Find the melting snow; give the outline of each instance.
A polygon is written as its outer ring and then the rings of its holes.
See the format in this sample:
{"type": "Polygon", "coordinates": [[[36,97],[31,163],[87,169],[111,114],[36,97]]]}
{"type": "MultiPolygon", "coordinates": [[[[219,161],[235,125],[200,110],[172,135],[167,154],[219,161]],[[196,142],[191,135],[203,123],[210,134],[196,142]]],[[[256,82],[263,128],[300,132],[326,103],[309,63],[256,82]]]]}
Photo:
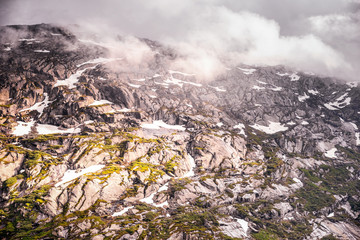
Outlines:
{"type": "Polygon", "coordinates": [[[73,74],[68,78],[64,80],[59,80],[55,83],[54,87],[61,86],[68,86],[69,90],[70,89],[77,87],[74,85],[78,82],[78,78],[82,75],[81,74],[90,68],[85,68],[85,69],[77,71],[75,74],[73,74]]]}
{"type": "Polygon", "coordinates": [[[259,90],[264,90],[267,88],[263,87],[260,87],[256,85],[255,84],[252,88],[252,89],[259,90]]]}
{"type": "Polygon", "coordinates": [[[18,112],[28,111],[32,111],[35,110],[39,112],[41,117],[41,114],[42,116],[44,110],[49,104],[53,102],[54,101],[49,101],[48,94],[46,93],[44,93],[45,98],[42,102],[36,103],[32,106],[29,108],[23,109],[18,112]]]}
{"type": "Polygon", "coordinates": [[[81,129],[80,128],[76,128],[60,129],[58,126],[46,124],[38,124],[36,128],[37,132],[40,134],[58,134],[75,133],[80,133],[81,131],[81,129]]]}
{"type": "Polygon", "coordinates": [[[220,122],[216,124],[216,126],[221,127],[224,125],[222,122],[220,122]]]}
{"type": "Polygon", "coordinates": [[[305,93],[304,92],[304,96],[298,96],[298,98],[300,102],[304,102],[305,100],[310,98],[310,96],[309,96],[305,93]]]}
{"type": "Polygon", "coordinates": [[[290,74],[286,73],[283,73],[277,72],[276,74],[279,76],[286,76],[290,74]]]}
{"type": "Polygon", "coordinates": [[[146,81],[146,78],[143,78],[139,79],[131,79],[134,81],[142,82],[146,81]]]}
{"type": "Polygon", "coordinates": [[[39,53],[48,53],[51,51],[47,50],[34,50],[34,52],[39,53]]]}
{"type": "Polygon", "coordinates": [[[9,47],[7,47],[2,50],[6,51],[11,51],[11,48],[9,47]]]}
{"type": "Polygon", "coordinates": [[[97,106],[107,104],[113,104],[113,103],[107,100],[97,100],[95,101],[91,104],[88,106],[97,106]]]}
{"type": "Polygon", "coordinates": [[[348,82],[350,83],[345,83],[352,88],[359,86],[358,85],[358,83],[356,82],[348,82]]]}
{"type": "Polygon", "coordinates": [[[291,121],[286,124],[288,125],[296,125],[296,123],[292,121],[291,121]]]}
{"type": "Polygon", "coordinates": [[[308,90],[309,93],[313,95],[317,95],[320,93],[316,90],[308,90]]]}
{"type": "Polygon", "coordinates": [[[19,39],[19,41],[24,41],[29,42],[37,40],[33,38],[29,39],[27,39],[21,38],[23,39],[19,39]]]}
{"type": "Polygon", "coordinates": [[[222,89],[218,87],[214,87],[209,85],[209,87],[213,88],[214,89],[219,92],[226,92],[226,90],[224,89],[222,89]]]}
{"type": "Polygon", "coordinates": [[[139,85],[128,83],[129,86],[136,88],[140,88],[142,86],[140,85],[139,85]]]}
{"type": "Polygon", "coordinates": [[[239,70],[243,71],[244,74],[249,75],[253,74],[256,70],[257,69],[252,69],[242,68],[238,67],[239,70]]]}
{"type": "Polygon", "coordinates": [[[275,91],[281,91],[282,89],[282,87],[275,86],[272,88],[270,88],[270,90],[275,91]]]}
{"type": "Polygon", "coordinates": [[[360,134],[358,131],[356,134],[355,132],[356,141],[356,145],[360,145],[360,134]]]}
{"type": "Polygon", "coordinates": [[[195,174],[194,169],[196,166],[195,161],[191,155],[189,154],[187,154],[188,159],[190,164],[190,169],[188,173],[187,171],[187,173],[182,176],[184,177],[193,177],[195,174]]]}
{"type": "Polygon", "coordinates": [[[120,58],[105,58],[99,57],[101,58],[98,58],[91,60],[88,61],[77,65],[77,67],[80,67],[87,64],[97,64],[104,63],[102,64],[118,60],[123,60],[120,58]]]}
{"type": "Polygon", "coordinates": [[[159,121],[153,121],[153,123],[151,124],[142,124],[141,127],[147,129],[158,129],[163,128],[175,130],[184,131],[186,130],[186,128],[182,126],[178,125],[170,125],[165,123],[161,120],[157,120],[159,121]]]}
{"type": "Polygon", "coordinates": [[[300,78],[301,77],[296,74],[298,73],[294,73],[289,76],[292,82],[293,81],[298,81],[300,78]]]}
{"type": "Polygon", "coordinates": [[[345,93],[334,101],[323,105],[330,110],[338,110],[345,107],[346,106],[350,104],[351,100],[351,98],[346,96],[349,94],[347,93],[345,93]]]}
{"type": "Polygon", "coordinates": [[[166,202],[159,204],[155,204],[153,200],[153,199],[155,195],[162,191],[166,191],[168,188],[168,183],[165,184],[159,188],[156,192],[153,193],[149,196],[140,200],[140,202],[144,202],[148,204],[153,205],[156,207],[163,207],[167,205],[169,205],[167,201],[164,201],[166,202]]]}
{"type": "Polygon", "coordinates": [[[94,165],[87,168],[79,170],[67,170],[64,174],[61,181],[55,184],[55,187],[57,187],[65,183],[73,180],[85,174],[96,172],[100,170],[106,166],[104,165],[94,165]]]}
{"type": "Polygon", "coordinates": [[[241,123],[239,123],[239,124],[234,126],[233,128],[236,129],[240,129],[240,134],[244,135],[245,136],[246,136],[245,129],[245,125],[241,123]]]}
{"type": "Polygon", "coordinates": [[[310,123],[306,121],[302,121],[301,124],[302,125],[308,125],[310,123]]]}
{"type": "Polygon", "coordinates": [[[262,81],[257,80],[257,82],[261,83],[259,84],[267,85],[267,83],[262,81]]]}
{"type": "Polygon", "coordinates": [[[35,122],[36,121],[32,120],[29,122],[25,122],[19,121],[17,122],[18,124],[14,129],[12,134],[16,136],[22,136],[30,133],[31,132],[31,128],[34,126],[35,122]]]}
{"type": "Polygon", "coordinates": [[[201,84],[200,84],[192,82],[185,81],[174,78],[171,75],[171,77],[165,80],[164,82],[168,84],[174,84],[180,86],[182,89],[183,84],[188,84],[193,85],[197,87],[201,87],[203,85],[201,84]]]}
{"type": "Polygon", "coordinates": [[[116,212],[111,216],[115,217],[120,216],[127,212],[129,210],[135,207],[133,206],[129,206],[131,207],[126,207],[122,210],[118,212],[116,212]]]}
{"type": "Polygon", "coordinates": [[[149,95],[150,98],[157,98],[157,96],[153,95],[149,95]]]}
{"type": "Polygon", "coordinates": [[[157,192],[167,191],[168,189],[168,183],[165,184],[159,188],[157,192]]]}
{"type": "Polygon", "coordinates": [[[288,127],[285,126],[278,122],[275,122],[269,121],[269,126],[264,126],[256,124],[250,126],[256,129],[264,132],[268,134],[273,134],[279,132],[288,130],[288,127]]]}
{"type": "Polygon", "coordinates": [[[157,74],[156,74],[152,77],[154,78],[161,77],[161,75],[157,74]]]}
{"type": "Polygon", "coordinates": [[[327,151],[326,151],[324,155],[329,158],[336,158],[335,152],[338,150],[335,148],[333,148],[331,149],[327,151]]]}
{"type": "Polygon", "coordinates": [[[171,75],[174,74],[180,74],[186,76],[193,76],[196,74],[191,74],[185,73],[178,71],[168,70],[168,71],[171,75]]]}
{"type": "Polygon", "coordinates": [[[248,230],[249,226],[248,228],[248,222],[242,219],[236,219],[237,221],[241,226],[244,231],[246,237],[248,235],[246,234],[248,230]]]}

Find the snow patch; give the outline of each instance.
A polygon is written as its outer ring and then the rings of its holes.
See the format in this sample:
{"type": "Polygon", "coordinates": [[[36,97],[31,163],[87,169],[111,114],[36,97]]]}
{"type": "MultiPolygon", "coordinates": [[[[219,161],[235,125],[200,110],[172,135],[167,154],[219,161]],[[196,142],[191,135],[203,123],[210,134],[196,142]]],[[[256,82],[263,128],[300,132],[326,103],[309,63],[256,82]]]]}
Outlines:
{"type": "Polygon", "coordinates": [[[349,105],[351,101],[351,98],[346,96],[349,94],[347,93],[344,94],[338,98],[333,102],[328,103],[324,104],[325,107],[330,110],[338,110],[343,108],[349,105]]]}
{"type": "Polygon", "coordinates": [[[185,73],[178,71],[168,70],[168,71],[171,75],[174,74],[178,74],[186,76],[195,76],[195,74],[191,74],[185,73]]]}
{"type": "Polygon", "coordinates": [[[244,135],[246,137],[245,129],[245,125],[241,123],[238,124],[233,127],[235,129],[240,129],[240,134],[244,135]]]}
{"type": "Polygon", "coordinates": [[[244,231],[245,235],[246,236],[248,235],[246,234],[249,228],[248,226],[248,222],[242,219],[238,219],[238,218],[236,219],[237,221],[241,226],[244,231]]]}
{"type": "Polygon", "coordinates": [[[109,105],[113,104],[113,103],[107,100],[97,100],[95,101],[88,106],[98,106],[100,105],[111,104],[109,105]]]}
{"type": "Polygon", "coordinates": [[[257,124],[251,125],[251,127],[264,132],[268,134],[273,134],[279,132],[288,130],[288,127],[285,126],[278,122],[275,122],[269,121],[269,126],[264,126],[257,124]]]}
{"type": "Polygon", "coordinates": [[[301,125],[309,125],[309,122],[305,121],[303,121],[302,120],[301,125]]]}
{"type": "Polygon", "coordinates": [[[34,126],[35,122],[35,120],[30,120],[32,121],[28,122],[17,121],[17,125],[18,124],[14,129],[12,133],[13,135],[17,136],[21,136],[29,134],[31,132],[31,128],[34,126]]]}
{"type": "Polygon", "coordinates": [[[222,122],[220,122],[216,124],[216,126],[221,127],[224,125],[222,122]]]}
{"type": "Polygon", "coordinates": [[[7,47],[2,50],[4,51],[11,51],[11,48],[9,47],[7,47]]]}
{"type": "Polygon", "coordinates": [[[353,88],[358,86],[358,83],[356,82],[348,82],[350,83],[346,83],[349,87],[353,88]]]}
{"type": "Polygon", "coordinates": [[[105,58],[99,57],[101,58],[98,58],[91,60],[88,61],[77,65],[77,67],[80,67],[87,64],[103,64],[118,60],[122,60],[122,58],[105,58]]]}
{"type": "Polygon", "coordinates": [[[316,90],[308,90],[309,93],[313,95],[316,95],[321,94],[316,90]]]}
{"type": "Polygon", "coordinates": [[[305,93],[304,92],[304,96],[298,96],[298,98],[300,102],[304,102],[305,100],[310,98],[310,96],[309,96],[305,93]]]}
{"type": "Polygon", "coordinates": [[[87,168],[79,170],[67,170],[64,174],[61,181],[55,184],[55,188],[56,187],[60,186],[81,176],[86,174],[96,172],[100,170],[106,166],[104,165],[94,165],[87,168]]]}
{"type": "Polygon", "coordinates": [[[261,83],[259,84],[267,85],[268,83],[261,81],[257,80],[257,82],[261,83]]]}
{"type": "Polygon", "coordinates": [[[280,91],[284,88],[276,86],[275,86],[271,88],[270,89],[270,90],[275,91],[280,91]]]}
{"type": "Polygon", "coordinates": [[[209,87],[210,87],[214,89],[219,92],[226,92],[226,90],[219,87],[214,87],[209,85],[209,87]]]}
{"type": "Polygon", "coordinates": [[[289,76],[291,81],[298,81],[300,78],[299,74],[298,76],[297,73],[294,73],[289,76]]]}
{"type": "Polygon", "coordinates": [[[158,129],[163,128],[175,130],[181,131],[185,131],[186,129],[185,127],[178,125],[170,125],[165,123],[161,120],[156,120],[158,121],[153,121],[153,123],[151,124],[141,124],[141,127],[147,129],[158,129]]]}
{"type": "Polygon", "coordinates": [[[58,126],[46,124],[38,124],[36,128],[37,132],[42,135],[43,134],[59,134],[76,133],[80,133],[81,131],[81,129],[80,128],[76,128],[60,129],[58,126]]]}
{"type": "Polygon", "coordinates": [[[77,71],[75,74],[73,74],[68,78],[64,80],[59,80],[55,83],[54,87],[62,86],[66,86],[70,89],[77,87],[75,85],[77,82],[78,84],[78,79],[82,74],[84,72],[90,68],[85,68],[85,69],[77,71]]]}
{"type": "Polygon", "coordinates": [[[357,146],[360,145],[360,133],[358,132],[355,133],[356,140],[356,144],[357,146]]]}
{"type": "Polygon", "coordinates": [[[153,200],[154,196],[160,192],[162,191],[166,191],[168,188],[168,183],[165,184],[158,189],[158,190],[147,197],[140,200],[140,202],[142,202],[152,205],[156,207],[163,207],[167,205],[169,205],[167,201],[164,202],[160,204],[155,204],[153,200]]]}
{"type": "Polygon", "coordinates": [[[187,173],[182,176],[184,177],[193,177],[195,174],[194,170],[196,166],[195,160],[193,158],[190,154],[187,154],[188,159],[190,164],[190,169],[188,173],[187,171],[187,173]]]}
{"type": "Polygon", "coordinates": [[[135,207],[133,206],[129,206],[131,207],[126,207],[122,210],[118,212],[116,212],[111,216],[115,217],[120,216],[127,212],[129,210],[135,207]]]}
{"type": "Polygon", "coordinates": [[[286,73],[282,73],[279,72],[275,73],[279,76],[288,76],[290,74],[286,73]]]}
{"type": "Polygon", "coordinates": [[[325,152],[324,155],[329,158],[336,158],[335,152],[338,150],[335,148],[331,148],[331,149],[325,152]]]}
{"type": "Polygon", "coordinates": [[[239,70],[243,71],[244,74],[249,75],[253,74],[256,70],[257,69],[253,69],[243,68],[238,67],[239,70]]]}
{"type": "Polygon", "coordinates": [[[146,78],[143,78],[139,79],[131,79],[134,81],[142,82],[146,81],[146,78]]]}
{"type": "Polygon", "coordinates": [[[34,52],[39,53],[50,53],[50,51],[48,50],[34,50],[34,52]]]}
{"type": "Polygon", "coordinates": [[[291,121],[286,124],[288,125],[296,125],[296,123],[292,121],[291,121]]]}
{"type": "Polygon", "coordinates": [[[257,90],[264,90],[267,88],[263,87],[262,87],[255,85],[251,88],[257,90]]]}
{"type": "Polygon", "coordinates": [[[32,106],[29,108],[23,109],[18,112],[28,111],[32,111],[35,110],[39,112],[40,113],[40,117],[43,113],[44,109],[48,107],[48,105],[52,103],[54,101],[49,101],[49,98],[47,93],[44,93],[45,98],[42,102],[36,103],[32,106]]]}
{"type": "Polygon", "coordinates": [[[29,39],[21,38],[23,39],[19,39],[19,41],[31,42],[37,40],[33,38],[29,39]]]}
{"type": "Polygon", "coordinates": [[[142,86],[140,85],[139,85],[128,83],[129,86],[136,88],[140,88],[142,86]]]}
{"type": "Polygon", "coordinates": [[[197,87],[201,87],[202,85],[202,84],[186,81],[180,80],[175,78],[171,76],[171,77],[165,80],[164,82],[168,84],[172,84],[180,86],[182,88],[184,84],[189,84],[197,87]]]}

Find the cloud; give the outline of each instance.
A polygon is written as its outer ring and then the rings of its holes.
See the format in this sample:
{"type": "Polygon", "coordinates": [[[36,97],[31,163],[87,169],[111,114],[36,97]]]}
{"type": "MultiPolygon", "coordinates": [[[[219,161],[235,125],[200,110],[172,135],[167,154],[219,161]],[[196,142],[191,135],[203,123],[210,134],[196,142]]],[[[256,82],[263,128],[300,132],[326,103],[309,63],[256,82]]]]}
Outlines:
{"type": "Polygon", "coordinates": [[[267,19],[257,14],[243,11],[241,12],[235,12],[223,7],[210,7],[197,17],[193,27],[189,29],[184,37],[184,41],[180,43],[175,39],[167,39],[167,42],[171,44],[185,53],[188,59],[184,60],[183,67],[186,68],[186,62],[190,63],[188,69],[192,68],[203,76],[209,77],[221,71],[230,65],[243,63],[253,65],[277,65],[282,64],[307,71],[336,76],[342,76],[351,70],[351,65],[346,62],[342,54],[332,48],[323,42],[320,38],[310,34],[302,36],[280,36],[280,25],[272,20],[267,19]]]}
{"type": "MultiPolygon", "coordinates": [[[[229,64],[244,63],[259,65],[271,65],[282,64],[301,69],[352,80],[356,80],[360,70],[356,69],[359,64],[360,55],[359,50],[359,20],[358,16],[360,3],[356,0],[319,0],[315,2],[311,0],[294,1],[290,0],[196,0],[184,0],[180,1],[170,0],[134,1],[118,0],[105,0],[100,2],[95,0],[81,1],[64,0],[60,2],[52,0],[13,0],[3,5],[1,24],[29,24],[45,22],[66,24],[75,23],[85,26],[87,30],[98,32],[103,36],[116,36],[115,32],[124,35],[128,34],[153,39],[171,45],[180,52],[182,57],[174,65],[196,72],[204,78],[208,78],[224,70],[229,64]]],[[[136,56],[143,55],[138,53],[132,53],[136,56]]],[[[143,48],[147,57],[147,49],[143,48]]],[[[124,45],[118,47],[124,50],[124,45]]]]}

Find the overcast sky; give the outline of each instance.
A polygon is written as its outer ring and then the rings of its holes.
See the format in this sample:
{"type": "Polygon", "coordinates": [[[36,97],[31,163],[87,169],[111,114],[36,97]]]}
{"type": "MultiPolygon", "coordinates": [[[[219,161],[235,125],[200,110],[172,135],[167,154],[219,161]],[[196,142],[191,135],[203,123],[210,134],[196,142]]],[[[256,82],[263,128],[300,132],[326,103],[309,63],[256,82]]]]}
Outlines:
{"type": "Polygon", "coordinates": [[[199,58],[226,55],[248,64],[281,64],[356,81],[360,73],[360,0],[180,0],[60,0],[0,0],[0,25],[19,24],[31,24],[42,23],[79,24],[89,29],[106,33],[130,34],[180,46],[189,54],[198,51],[202,54],[194,54],[194,59],[199,58]]]}

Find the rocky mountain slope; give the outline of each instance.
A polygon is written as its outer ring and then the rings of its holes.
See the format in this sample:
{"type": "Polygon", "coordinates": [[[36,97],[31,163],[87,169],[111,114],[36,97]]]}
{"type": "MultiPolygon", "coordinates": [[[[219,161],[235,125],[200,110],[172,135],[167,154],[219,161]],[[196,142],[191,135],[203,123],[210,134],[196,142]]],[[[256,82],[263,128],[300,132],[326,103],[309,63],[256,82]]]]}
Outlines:
{"type": "Polygon", "coordinates": [[[295,72],[282,66],[270,67],[233,66],[214,80],[200,82],[195,73],[186,73],[170,68],[172,62],[181,57],[176,51],[149,40],[139,39],[154,53],[154,58],[135,66],[124,56],[111,57],[111,50],[98,42],[81,40],[65,28],[42,24],[30,26],[9,26],[0,28],[0,129],[1,133],[0,170],[0,235],[2,239],[262,239],[360,239],[360,129],[360,89],[356,83],[344,83],[309,73],[295,72]]]}

